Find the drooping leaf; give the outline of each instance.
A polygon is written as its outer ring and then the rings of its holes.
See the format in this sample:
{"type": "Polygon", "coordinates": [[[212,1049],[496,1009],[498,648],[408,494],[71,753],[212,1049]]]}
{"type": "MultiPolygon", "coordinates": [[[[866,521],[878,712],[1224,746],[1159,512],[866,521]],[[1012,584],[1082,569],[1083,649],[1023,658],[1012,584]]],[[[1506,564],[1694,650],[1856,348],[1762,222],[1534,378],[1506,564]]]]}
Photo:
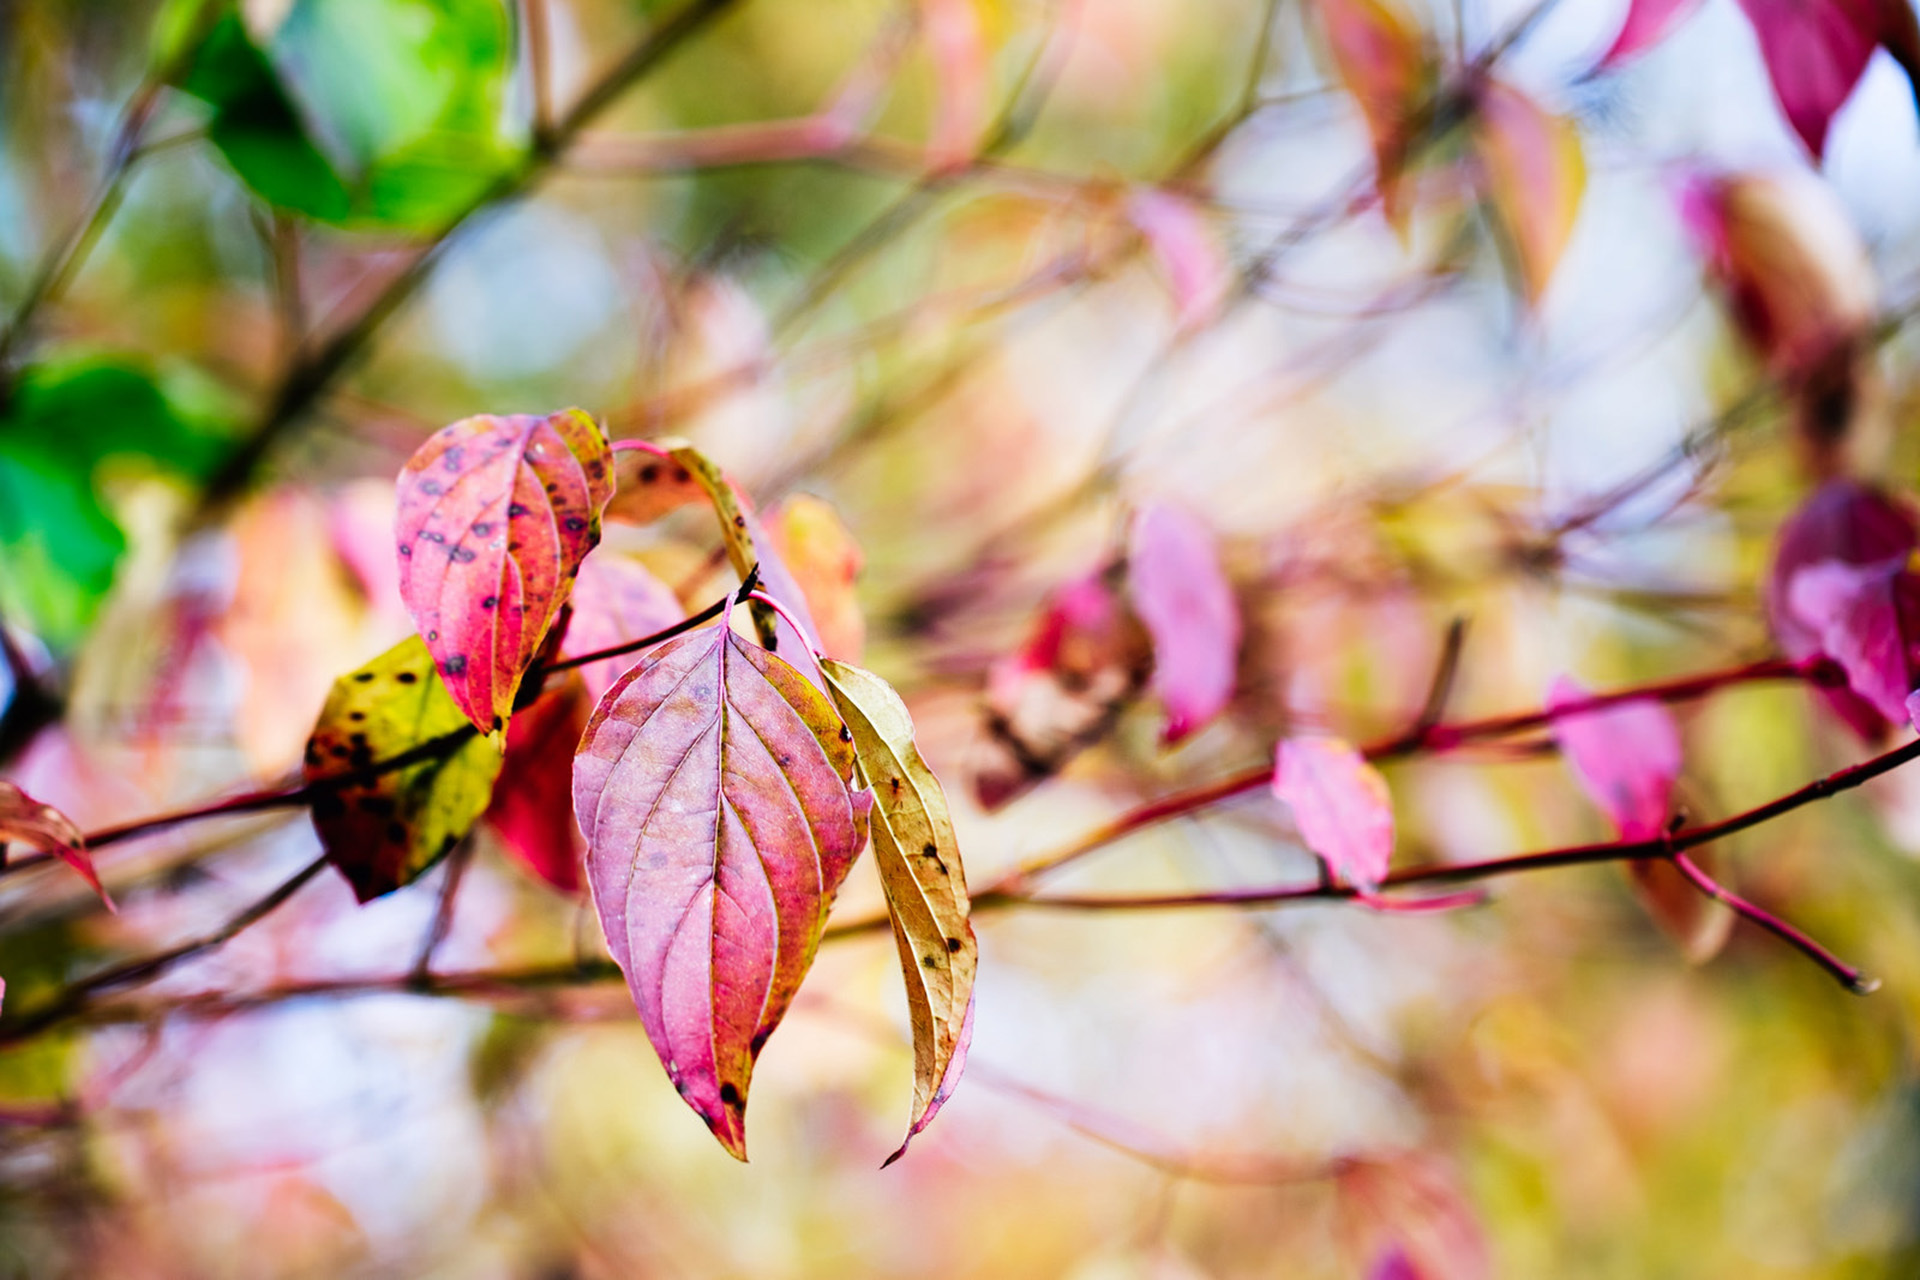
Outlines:
{"type": "Polygon", "coordinates": [[[1603,69],[1618,66],[1662,40],[1684,20],[1701,0],[1631,0],[1621,30],[1598,64],[1603,69]]]}
{"type": "Polygon", "coordinates": [[[438,676],[432,656],[419,636],[410,636],[385,653],[335,682],[305,752],[305,777],[309,785],[349,778],[353,781],[326,786],[312,801],[312,818],[329,858],[363,903],[414,881],[463,839],[486,809],[503,760],[495,743],[477,734],[438,676]],[[373,772],[379,763],[401,758],[410,763],[373,772]]]}
{"type": "Polygon", "coordinates": [[[850,733],[824,694],[783,660],[746,642],[724,625],[690,633],[648,652],[605,696],[590,721],[575,762],[573,801],[586,842],[589,882],[611,953],[623,972],[646,1031],[676,1088],[731,1154],[744,1160],[744,1114],[753,1064],[809,969],[830,905],[864,840],[870,793],[849,791],[856,758],[850,733]]]}
{"type": "Polygon", "coordinates": [[[0,780],[0,847],[17,842],[51,853],[76,871],[111,910],[116,909],[95,870],[83,833],[73,821],[58,809],[34,799],[14,783],[0,780]]]}
{"type": "Polygon", "coordinates": [[[1220,564],[1218,548],[1210,530],[1188,512],[1165,504],[1155,504],[1141,511],[1131,526],[1126,577],[1133,607],[1152,637],[1154,652],[1152,686],[1169,713],[1163,740],[1173,744],[1209,722],[1225,707],[1233,692],[1242,628],[1237,600],[1220,564]]]}
{"type": "Polygon", "coordinates": [[[1474,148],[1484,175],[1487,196],[1510,241],[1526,298],[1537,307],[1572,235],[1585,186],[1586,168],[1578,129],[1572,120],[1549,112],[1520,91],[1489,77],[1479,91],[1472,132],[1474,148]]]}
{"type": "Polygon", "coordinates": [[[1398,189],[1410,141],[1409,133],[1429,79],[1428,57],[1418,24],[1392,0],[1317,0],[1315,7],[1323,24],[1337,75],[1356,100],[1365,119],[1375,153],[1377,185],[1388,220],[1398,227],[1404,218],[1398,189]]]}
{"type": "Polygon", "coordinates": [[[1199,328],[1217,316],[1233,284],[1232,267],[1215,234],[1192,201],[1155,189],[1145,187],[1131,194],[1126,205],[1129,218],[1143,234],[1174,299],[1177,325],[1184,330],[1199,328]]]}
{"type": "Polygon", "coordinates": [[[1665,830],[1682,762],[1680,733],[1669,708],[1652,699],[1627,701],[1575,714],[1557,714],[1559,709],[1582,701],[1588,693],[1564,675],[1554,682],[1546,704],[1553,717],[1553,733],[1566,760],[1589,797],[1608,816],[1624,841],[1642,841],[1656,838],[1665,830]]]}
{"type": "Polygon", "coordinates": [[[1817,161],[1822,157],[1830,123],[1861,78],[1876,46],[1885,45],[1920,92],[1920,28],[1908,0],[1739,0],[1753,26],[1777,101],[1786,119],[1817,161]]]}
{"type": "Polygon", "coordinates": [[[989,810],[1002,806],[1060,770],[1083,749],[1104,735],[1144,685],[1153,659],[1146,631],[1101,574],[1094,574],[1068,583],[1051,595],[1021,647],[995,663],[988,674],[985,708],[986,737],[971,763],[972,784],[978,801],[989,810]]]}
{"type": "Polygon", "coordinates": [[[1274,794],[1289,806],[1303,842],[1339,877],[1366,891],[1377,887],[1388,871],[1394,843],[1394,825],[1390,793],[1384,778],[1356,749],[1340,739],[1329,737],[1302,737],[1283,740],[1278,746],[1273,785],[1274,794]]]}
{"type": "Polygon", "coordinates": [[[916,748],[911,713],[884,680],[860,668],[830,659],[822,663],[834,702],[852,735],[863,777],[875,795],[870,830],[875,860],[885,894],[906,985],[915,1056],[915,1084],[908,1136],[888,1162],[904,1154],[908,1142],[926,1127],[958,1081],[972,1010],[978,947],[969,920],[970,905],[958,843],[943,787],[916,748]]]}
{"type": "Polygon", "coordinates": [[[401,593],[456,703],[483,734],[504,727],[520,680],[565,604],[581,562],[599,540],[601,512],[611,494],[610,456],[604,434],[591,417],[576,409],[550,415],[480,416],[461,420],[435,434],[411,457],[399,477],[397,532],[401,593]]]}
{"type": "Polygon", "coordinates": [[[573,758],[593,705],[581,680],[571,679],[517,714],[506,731],[504,759],[485,815],[510,854],[521,865],[562,894],[577,894],[582,887],[581,866],[584,847],[572,809],[571,790],[573,758]]]}
{"type": "Polygon", "coordinates": [[[767,530],[774,541],[780,563],[790,572],[802,595],[824,653],[848,661],[858,661],[864,645],[866,626],[856,592],[856,583],[865,559],[860,547],[831,505],[809,494],[797,494],[783,501],[772,515],[767,530]]]}
{"type": "MultiPolygon", "coordinates": [[[[561,651],[569,658],[624,644],[661,631],[686,617],[685,612],[675,594],[639,561],[604,550],[582,564],[572,595],[573,618],[561,651]]],[[[597,661],[579,669],[591,703],[596,703],[634,660],[630,655],[597,661]]]]}

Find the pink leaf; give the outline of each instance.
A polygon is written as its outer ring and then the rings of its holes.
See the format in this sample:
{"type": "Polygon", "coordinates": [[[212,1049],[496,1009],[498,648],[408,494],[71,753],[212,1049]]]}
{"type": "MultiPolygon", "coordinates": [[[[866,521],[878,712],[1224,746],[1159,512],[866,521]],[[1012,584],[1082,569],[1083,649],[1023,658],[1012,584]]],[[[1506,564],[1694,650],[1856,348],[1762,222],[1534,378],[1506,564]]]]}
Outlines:
{"type": "Polygon", "coordinates": [[[1630,0],[1627,16],[1618,35],[1600,61],[1599,68],[1608,69],[1625,62],[1664,39],[1698,6],[1700,0],[1630,0]]]}
{"type": "Polygon", "coordinates": [[[1816,159],[1822,157],[1830,122],[1860,80],[1875,48],[1884,42],[1913,79],[1920,39],[1908,0],[1739,0],[1758,39],[1776,97],[1788,121],[1816,159]]]}
{"type": "Polygon", "coordinates": [[[1573,232],[1585,186],[1586,171],[1579,133],[1572,120],[1550,113],[1516,89],[1490,77],[1481,84],[1473,130],[1473,145],[1482,167],[1488,197],[1509,238],[1528,302],[1538,305],[1573,232]]]}
{"type": "Polygon", "coordinates": [[[1799,571],[1788,584],[1788,605],[1801,623],[1819,635],[1820,650],[1839,664],[1847,677],[1849,687],[1886,720],[1897,723],[1905,719],[1907,696],[1915,685],[1906,636],[1920,636],[1914,625],[1920,612],[1920,582],[1899,560],[1865,568],[1830,560],[1799,571]]]}
{"type": "Polygon", "coordinates": [[[1368,1280],[1425,1280],[1404,1249],[1396,1245],[1381,1255],[1368,1272],[1368,1280]]]}
{"type": "Polygon", "coordinates": [[[573,803],[588,845],[587,874],[611,953],[625,975],[644,1027],[676,1088],[731,1154],[744,1160],[744,1112],[754,1060],[786,1011],[813,958],[831,902],[864,841],[871,794],[849,792],[856,757],[849,732],[824,694],[781,659],[741,639],[724,625],[688,634],[649,652],[603,697],[588,726],[575,761],[573,803]]]}
{"type": "Polygon", "coordinates": [[[1390,793],[1383,777],[1357,750],[1343,740],[1327,737],[1283,739],[1278,748],[1273,785],[1274,794],[1290,807],[1303,842],[1340,878],[1369,892],[1377,887],[1388,871],[1394,843],[1394,825],[1390,793]]]}
{"type": "Polygon", "coordinates": [[[1175,304],[1177,323],[1183,329],[1198,328],[1217,316],[1232,284],[1232,268],[1214,233],[1193,202],[1149,188],[1138,189],[1127,201],[1128,216],[1146,239],[1170,287],[1175,304]]]}
{"type": "Polygon", "coordinates": [[[592,418],[577,409],[543,417],[527,415],[467,418],[438,432],[411,457],[399,478],[397,530],[401,592],[454,702],[482,734],[504,727],[521,678],[565,603],[581,561],[599,540],[601,513],[612,493],[610,456],[604,435],[592,418]]]}
{"type": "Polygon", "coordinates": [[[592,706],[582,682],[570,681],[518,713],[507,727],[505,755],[486,815],[512,857],[541,880],[563,894],[577,894],[582,887],[581,860],[584,847],[569,799],[574,757],[592,706]]]}
{"type": "Polygon", "coordinates": [[[1152,639],[1154,651],[1153,687],[1170,715],[1163,739],[1175,743],[1214,718],[1226,705],[1233,692],[1242,628],[1237,601],[1220,564],[1218,550],[1211,532],[1195,518],[1178,508],[1158,503],[1142,511],[1132,524],[1127,566],[1131,602],[1152,639]]]}
{"type": "Polygon", "coordinates": [[[74,822],[62,812],[33,798],[12,782],[0,780],[0,847],[13,842],[20,842],[52,854],[65,862],[84,879],[110,911],[116,909],[96,872],[82,832],[74,822]]]}
{"type": "MultiPolygon", "coordinates": [[[[1611,820],[1624,841],[1654,840],[1665,830],[1682,761],[1680,735],[1672,714],[1662,702],[1637,699],[1575,714],[1554,714],[1553,731],[1563,754],[1586,793],[1611,820]]],[[[1555,679],[1547,703],[1550,713],[1582,701],[1589,695],[1565,675],[1555,679]]]]}
{"type": "MultiPolygon", "coordinates": [[[[659,632],[685,618],[685,610],[672,590],[637,560],[608,551],[589,557],[581,566],[571,597],[572,617],[562,648],[563,655],[573,657],[609,648],[659,632]]],[[[634,660],[631,655],[601,660],[579,668],[590,699],[596,703],[634,660]]]]}
{"type": "Polygon", "coordinates": [[[1407,151],[1409,125],[1421,101],[1428,75],[1428,56],[1417,24],[1394,0],[1316,0],[1337,75],[1360,108],[1368,128],[1376,158],[1376,181],[1388,221],[1398,226],[1404,217],[1399,198],[1399,183],[1407,151]]]}

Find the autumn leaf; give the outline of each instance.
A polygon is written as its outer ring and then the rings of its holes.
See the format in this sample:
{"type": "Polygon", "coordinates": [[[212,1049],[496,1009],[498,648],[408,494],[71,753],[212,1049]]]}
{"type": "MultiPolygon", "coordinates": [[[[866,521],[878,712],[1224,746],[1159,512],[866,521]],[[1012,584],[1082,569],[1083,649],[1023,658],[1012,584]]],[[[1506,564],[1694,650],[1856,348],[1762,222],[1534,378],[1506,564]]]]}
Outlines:
{"type": "Polygon", "coordinates": [[[870,834],[906,984],[915,1055],[915,1086],[907,1138],[887,1161],[903,1156],[910,1140],[927,1126],[951,1092],[963,1067],[972,1014],[977,945],[968,917],[970,905],[960,853],[944,789],[915,746],[912,716],[896,692],[882,679],[858,667],[829,659],[823,665],[832,697],[853,737],[862,775],[875,796],[870,834]]]}
{"type": "Polygon", "coordinates": [[[437,674],[433,658],[419,636],[411,637],[335,682],[305,751],[306,784],[323,788],[312,798],[312,817],[326,853],[363,903],[411,883],[454,847],[487,809],[495,780],[503,765],[499,746],[478,735],[437,674]],[[372,773],[374,765],[404,757],[411,762],[372,773]]]}
{"type": "Polygon", "coordinates": [[[1274,794],[1289,806],[1303,842],[1339,877],[1367,892],[1376,889],[1387,873],[1394,844],[1394,825],[1390,794],[1384,778],[1357,750],[1342,740],[1330,737],[1304,737],[1283,740],[1278,747],[1273,784],[1274,794]]]}
{"type": "Polygon", "coordinates": [[[604,511],[605,518],[633,524],[648,524],[678,509],[708,501],[707,493],[685,466],[669,457],[645,449],[626,447],[615,456],[616,492],[604,511]]]}
{"type": "Polygon", "coordinates": [[[74,822],[58,809],[34,799],[14,783],[0,780],[0,861],[3,861],[5,845],[16,842],[23,843],[56,856],[80,875],[111,911],[117,908],[102,884],[87,850],[84,834],[74,822]]]}
{"type": "Polygon", "coordinates": [[[789,571],[813,621],[815,633],[824,653],[850,662],[859,660],[865,642],[866,624],[856,593],[856,583],[865,559],[856,540],[830,504],[809,494],[797,494],[783,501],[771,515],[766,529],[774,541],[778,563],[789,571]]]}
{"type": "Polygon", "coordinates": [[[1128,217],[1146,239],[1173,296],[1178,327],[1189,332],[1217,318],[1233,284],[1233,268],[1216,235],[1193,201],[1145,186],[1131,194],[1126,203],[1128,217]]]}
{"type": "Polygon", "coordinates": [[[1572,120],[1550,113],[1513,87],[1489,77],[1480,87],[1472,129],[1473,146],[1482,168],[1486,194],[1510,242],[1528,303],[1537,306],[1572,235],[1585,186],[1586,170],[1578,129],[1572,120]]]}
{"type": "Polygon", "coordinates": [[[518,684],[564,604],[582,560],[599,541],[601,512],[612,494],[610,455],[604,434],[592,418],[577,409],[546,416],[469,417],[438,432],[410,458],[399,479],[397,530],[401,593],[456,705],[483,734],[501,729],[512,710],[518,684]]]}
{"type": "Polygon", "coordinates": [[[572,760],[593,705],[582,679],[571,679],[518,713],[507,728],[504,760],[485,815],[513,859],[548,885],[564,894],[577,894],[582,887],[581,862],[583,847],[571,804],[572,760]]]}
{"type": "Polygon", "coordinates": [[[871,794],[849,792],[856,757],[851,734],[824,694],[779,657],[753,646],[723,625],[691,633],[652,650],[605,695],[590,721],[575,761],[573,803],[586,840],[589,883],[613,958],[623,971],[646,1031],[676,1088],[731,1154],[744,1160],[744,1114],[753,1064],[809,969],[830,904],[864,841],[871,794]]]}
{"type": "Polygon", "coordinates": [[[1580,703],[1588,693],[1563,675],[1554,681],[1546,705],[1553,718],[1553,732],[1565,759],[1588,796],[1607,815],[1623,840],[1638,842],[1658,838],[1666,828],[1682,763],[1679,729],[1666,705],[1650,699],[1629,700],[1574,714],[1562,714],[1559,709],[1580,703]]]}
{"type": "Polygon", "coordinates": [[[1600,60],[1599,67],[1604,70],[1618,66],[1663,40],[1698,6],[1701,0],[1630,0],[1628,12],[1615,39],[1600,60]]]}
{"type": "Polygon", "coordinates": [[[1920,93],[1920,29],[1908,0],[1739,0],[1754,30],[1774,93],[1786,119],[1817,161],[1822,157],[1831,120],[1859,83],[1876,47],[1885,46],[1920,93]]]}
{"type": "Polygon", "coordinates": [[[1315,7],[1325,30],[1336,73],[1359,106],[1367,126],[1376,158],[1376,182],[1388,221],[1398,227],[1405,216],[1398,191],[1408,149],[1410,131],[1429,77],[1428,58],[1420,30],[1411,16],[1391,0],[1316,0],[1315,7]]]}
{"type": "Polygon", "coordinates": [[[1906,718],[1907,697],[1920,683],[1920,662],[1915,662],[1915,646],[1920,646],[1920,574],[1905,557],[1863,567],[1830,560],[1799,570],[1788,584],[1788,605],[1800,623],[1819,636],[1819,648],[1845,672],[1849,688],[1887,722],[1899,723],[1906,718]]]}
{"type": "MultiPolygon", "coordinates": [[[[683,619],[686,612],[671,589],[637,560],[604,550],[582,564],[571,599],[574,614],[561,650],[567,657],[575,657],[614,647],[661,631],[683,619]]],[[[598,660],[579,668],[591,701],[596,702],[632,662],[630,656],[598,660]]]]}
{"type": "Polygon", "coordinates": [[[1213,534],[1187,511],[1157,503],[1143,510],[1132,523],[1127,560],[1127,579],[1132,606],[1152,638],[1154,653],[1152,686],[1169,713],[1163,739],[1171,745],[1218,716],[1232,695],[1242,631],[1238,604],[1222,568],[1213,534]]]}

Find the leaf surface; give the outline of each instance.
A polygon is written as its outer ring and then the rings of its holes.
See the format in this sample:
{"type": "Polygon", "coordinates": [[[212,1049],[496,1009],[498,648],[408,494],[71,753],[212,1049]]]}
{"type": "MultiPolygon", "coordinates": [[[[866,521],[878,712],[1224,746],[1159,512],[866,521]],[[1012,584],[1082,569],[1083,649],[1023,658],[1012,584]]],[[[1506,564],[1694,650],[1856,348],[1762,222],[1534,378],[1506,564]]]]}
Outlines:
{"type": "Polygon", "coordinates": [[[1572,120],[1549,112],[1518,90],[1490,77],[1481,88],[1473,130],[1474,147],[1483,169],[1488,197],[1511,242],[1527,301],[1537,306],[1572,235],[1586,181],[1586,168],[1578,130],[1572,120]]]}
{"type": "MultiPolygon", "coordinates": [[[[582,564],[571,598],[573,617],[561,651],[569,657],[595,652],[654,634],[682,620],[686,612],[672,590],[636,559],[603,551],[582,564]]],[[[579,669],[591,703],[596,703],[634,660],[630,655],[593,662],[579,669]]]]}
{"type": "Polygon", "coordinates": [[[383,654],[335,682],[305,751],[305,779],[310,785],[349,775],[356,780],[320,791],[312,800],[312,818],[329,858],[363,903],[412,882],[454,847],[486,810],[503,759],[495,743],[476,734],[436,673],[434,661],[419,636],[410,636],[383,654]],[[370,765],[412,755],[412,762],[367,776],[370,765]]]}
{"type": "Polygon", "coordinates": [[[1343,740],[1330,737],[1303,737],[1283,740],[1278,747],[1273,793],[1290,807],[1303,842],[1339,877],[1369,892],[1377,887],[1388,871],[1394,843],[1394,825],[1390,793],[1384,778],[1357,750],[1343,740]]]}
{"type": "Polygon", "coordinates": [[[0,780],[0,846],[17,842],[26,844],[56,856],[79,874],[111,911],[114,905],[98,876],[81,830],[67,815],[54,807],[34,799],[14,783],[0,780]]]}
{"type": "MultiPolygon", "coordinates": [[[[1553,732],[1565,758],[1587,795],[1607,815],[1624,841],[1657,839],[1666,828],[1683,759],[1679,731],[1670,709],[1652,699],[1635,699],[1572,715],[1553,715],[1553,732]]],[[[1546,703],[1550,712],[1582,701],[1588,693],[1566,676],[1555,680],[1546,703]]]]}
{"type": "Polygon", "coordinates": [[[1168,710],[1165,742],[1177,742],[1215,717],[1226,705],[1233,692],[1242,628],[1238,605],[1222,567],[1213,534],[1200,521],[1179,508],[1158,503],[1143,510],[1132,524],[1127,565],[1128,585],[1133,606],[1152,639],[1154,652],[1152,686],[1168,710]]]}
{"type": "Polygon", "coordinates": [[[504,760],[485,815],[513,859],[545,883],[563,894],[577,894],[582,888],[581,866],[583,847],[571,804],[572,759],[593,706],[581,679],[571,679],[517,714],[507,729],[504,760]]]}
{"type": "Polygon", "coordinates": [[[754,1060],[786,1011],[811,963],[831,902],[863,843],[870,795],[849,791],[856,757],[850,734],[824,694],[783,660],[743,640],[724,625],[690,633],[651,650],[605,695],[589,723],[575,762],[573,803],[588,846],[587,875],[612,956],[623,972],[647,1033],[676,1088],[732,1155],[745,1159],[744,1114],[754,1060]]]}
{"type": "Polygon", "coordinates": [[[402,595],[456,705],[483,734],[503,728],[520,682],[564,604],[582,560],[599,541],[601,513],[613,491],[607,439],[592,418],[577,409],[551,415],[479,416],[458,421],[434,435],[409,460],[399,479],[397,533],[402,595]]]}
{"type": "Polygon", "coordinates": [[[828,659],[823,665],[833,699],[851,732],[863,775],[875,795],[870,834],[906,985],[915,1056],[915,1085],[907,1139],[888,1161],[898,1158],[933,1118],[958,1082],[969,1036],[978,951],[969,919],[970,903],[956,835],[944,789],[915,746],[912,717],[896,692],[882,679],[858,667],[828,659]]]}

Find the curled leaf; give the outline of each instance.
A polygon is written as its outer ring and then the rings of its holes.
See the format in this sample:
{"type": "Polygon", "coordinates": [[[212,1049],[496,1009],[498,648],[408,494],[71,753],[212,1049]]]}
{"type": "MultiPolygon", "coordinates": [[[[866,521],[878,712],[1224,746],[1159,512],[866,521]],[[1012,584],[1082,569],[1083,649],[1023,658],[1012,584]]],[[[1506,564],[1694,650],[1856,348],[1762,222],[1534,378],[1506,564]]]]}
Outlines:
{"type": "Polygon", "coordinates": [[[744,1112],[754,1060],[786,1011],[810,965],[831,903],[864,840],[870,794],[849,791],[856,758],[851,735],[824,694],[779,657],[751,645],[723,625],[691,633],[651,650],[605,695],[590,721],[576,758],[573,793],[577,818],[587,840],[589,882],[611,953],[625,975],[643,1024],[675,1087],[731,1154],[744,1160],[744,1112]]]}
{"type": "Polygon", "coordinates": [[[832,697],[853,736],[861,771],[875,798],[869,831],[906,984],[915,1055],[915,1084],[908,1136],[887,1163],[905,1153],[907,1143],[926,1127],[957,1083],[970,1031],[977,952],[963,865],[944,790],[914,744],[914,726],[908,709],[888,683],[861,668],[829,659],[822,664],[832,697]]]}
{"type": "Polygon", "coordinates": [[[329,859],[363,903],[412,882],[455,847],[486,809],[502,763],[499,747],[477,734],[440,679],[432,656],[419,636],[412,636],[335,682],[305,750],[306,784],[321,787],[311,800],[311,815],[329,859]]]}
{"type": "Polygon", "coordinates": [[[1578,130],[1572,120],[1549,112],[1520,91],[1489,77],[1481,86],[1472,130],[1473,146],[1481,164],[1488,198],[1510,241],[1528,302],[1537,306],[1572,235],[1586,181],[1586,169],[1578,130]]]}
{"type": "Polygon", "coordinates": [[[1330,737],[1305,737],[1283,740],[1278,747],[1273,784],[1274,794],[1289,806],[1303,842],[1340,878],[1368,892],[1377,888],[1389,868],[1394,842],[1394,826],[1390,793],[1384,778],[1357,750],[1343,740],[1330,737]]]}
{"type": "Polygon", "coordinates": [[[511,711],[519,682],[565,603],[582,560],[599,541],[601,513],[613,491],[607,439],[595,420],[577,409],[549,415],[466,418],[438,432],[411,457],[399,477],[397,531],[401,593],[456,705],[483,734],[501,729],[511,711]]]}
{"type": "Polygon", "coordinates": [[[0,851],[9,843],[20,842],[52,854],[64,862],[80,875],[111,911],[115,905],[101,883],[86,847],[85,835],[74,822],[58,809],[34,799],[14,783],[0,780],[0,851]]]}
{"type": "Polygon", "coordinates": [[[1663,703],[1649,699],[1636,699],[1570,715],[1557,714],[1560,708],[1581,702],[1588,694],[1566,676],[1555,680],[1546,705],[1554,714],[1553,731],[1564,757],[1589,797],[1607,815],[1625,841],[1642,841],[1656,838],[1665,830],[1682,762],[1680,734],[1671,712],[1663,703]]]}
{"type": "Polygon", "coordinates": [[[581,861],[584,848],[573,813],[570,794],[573,757],[593,706],[581,679],[571,679],[518,713],[506,731],[504,759],[485,815],[513,859],[551,887],[564,894],[577,894],[582,887],[581,861]]]}
{"type": "Polygon", "coordinates": [[[1128,595],[1152,639],[1154,651],[1152,686],[1169,712],[1164,741],[1175,743],[1211,720],[1225,707],[1233,692],[1242,628],[1238,604],[1222,568],[1213,534],[1195,517],[1173,506],[1158,503],[1143,510],[1132,523],[1127,563],[1128,595]]]}

